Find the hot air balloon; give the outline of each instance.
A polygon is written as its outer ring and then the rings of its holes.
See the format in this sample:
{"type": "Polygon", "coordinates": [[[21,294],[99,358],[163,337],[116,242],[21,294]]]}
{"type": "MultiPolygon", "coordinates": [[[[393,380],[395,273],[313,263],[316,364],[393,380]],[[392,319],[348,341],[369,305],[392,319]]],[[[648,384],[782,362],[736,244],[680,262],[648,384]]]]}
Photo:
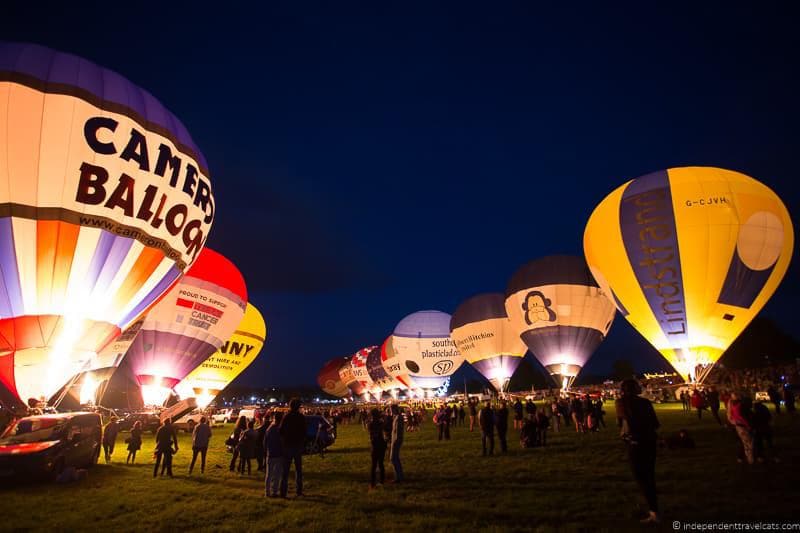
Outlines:
{"type": "Polygon", "coordinates": [[[528,263],[518,270],[510,279],[506,292],[505,308],[512,324],[532,353],[563,389],[568,388],[609,330],[615,313],[614,305],[592,276],[583,258],[571,256],[548,256],[528,263]]]}
{"type": "Polygon", "coordinates": [[[117,74],[78,57],[30,44],[2,43],[0,51],[0,183],[0,382],[21,399],[48,397],[72,377],[88,367],[98,352],[148,309],[196,259],[209,232],[215,210],[206,162],[182,124],[148,93],[117,74]]]}
{"type": "Polygon", "coordinates": [[[376,346],[370,346],[361,349],[352,356],[351,361],[351,367],[354,377],[358,383],[362,390],[362,395],[365,400],[369,400],[369,392],[371,392],[373,388],[373,383],[366,366],[367,357],[372,350],[376,348],[376,346]]]}
{"type": "Polygon", "coordinates": [[[397,397],[399,389],[405,388],[401,383],[393,378],[386,370],[383,365],[383,356],[385,356],[385,347],[392,337],[388,337],[381,346],[371,350],[367,357],[367,366],[368,372],[375,385],[374,392],[379,398],[382,392],[389,392],[393,397],[397,397]]]}
{"type": "Polygon", "coordinates": [[[504,294],[498,293],[490,293],[475,296],[463,302],[454,312],[450,322],[450,334],[459,352],[463,354],[468,362],[487,378],[497,391],[504,391],[510,379],[527,352],[527,348],[506,314],[504,294]]]}
{"type": "Polygon", "coordinates": [[[351,392],[352,396],[357,397],[363,395],[364,389],[360,381],[357,380],[354,374],[352,364],[352,356],[348,357],[345,357],[346,361],[338,370],[339,376],[342,381],[351,392]]]}
{"type": "Polygon", "coordinates": [[[435,310],[424,310],[409,315],[400,321],[393,332],[391,343],[394,358],[387,358],[386,365],[390,370],[391,375],[401,381],[408,380],[411,388],[432,391],[444,385],[447,377],[453,374],[463,363],[464,357],[456,348],[450,337],[450,314],[435,310]]]}
{"type": "Polygon", "coordinates": [[[349,364],[351,357],[338,357],[325,363],[317,376],[317,382],[325,393],[341,398],[344,398],[350,395],[350,390],[340,376],[339,371],[342,366],[349,364]]]}
{"type": "Polygon", "coordinates": [[[788,267],[793,249],[793,230],[788,211],[777,195],[765,185],[741,173],[712,167],[685,167],[656,172],[631,181],[616,189],[597,206],[588,221],[584,236],[584,249],[589,266],[604,290],[613,296],[620,312],[671,364],[687,380],[701,382],[713,365],[764,305],[777,288],[788,267]]]}
{"type": "Polygon", "coordinates": [[[252,304],[248,303],[243,317],[233,333],[221,346],[218,350],[191,372],[175,387],[175,391],[183,398],[195,397],[198,407],[202,409],[208,406],[215,397],[252,363],[259,354],[266,340],[266,326],[263,316],[252,304]]]}
{"type": "Polygon", "coordinates": [[[167,398],[172,388],[223,345],[225,340],[231,337],[244,316],[247,296],[244,280],[236,267],[227,259],[211,249],[204,248],[196,261],[179,283],[155,306],[149,311],[139,332],[126,355],[126,360],[141,387],[143,399],[146,405],[159,405],[167,398]]]}

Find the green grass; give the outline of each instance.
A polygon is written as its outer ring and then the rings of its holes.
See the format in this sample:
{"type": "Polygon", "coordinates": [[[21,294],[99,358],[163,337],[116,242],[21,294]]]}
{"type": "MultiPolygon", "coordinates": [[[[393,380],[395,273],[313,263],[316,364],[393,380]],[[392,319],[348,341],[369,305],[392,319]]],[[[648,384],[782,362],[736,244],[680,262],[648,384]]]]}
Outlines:
{"type": "MultiPolygon", "coordinates": [[[[223,443],[231,427],[215,428],[206,474],[187,475],[190,447],[189,436],[181,434],[181,449],[175,458],[175,478],[152,478],[152,439],[148,436],[136,466],[126,466],[123,433],[111,465],[101,464],[91,470],[87,480],[67,485],[39,484],[0,488],[0,529],[65,530],[233,530],[329,531],[374,529],[406,531],[433,530],[539,530],[593,528],[615,530],[637,526],[633,516],[641,503],[615,429],[580,435],[569,429],[552,433],[548,448],[521,449],[512,429],[508,456],[480,457],[480,434],[454,427],[451,442],[437,442],[430,417],[419,433],[408,433],[402,451],[408,484],[387,485],[368,492],[369,458],[367,435],[359,425],[341,426],[339,440],[325,457],[304,457],[306,498],[284,500],[263,498],[263,477],[254,475],[242,478],[227,471],[228,459],[223,443]]],[[[695,451],[659,451],[657,479],[666,530],[673,521],[784,519],[797,518],[800,421],[778,416],[775,434],[782,463],[749,466],[736,463],[736,438],[708,418],[701,421],[672,405],[657,407],[664,435],[685,426],[699,445],[695,451]]],[[[387,459],[387,478],[391,479],[391,467],[387,459]]],[[[293,474],[289,492],[293,495],[293,474]]]]}

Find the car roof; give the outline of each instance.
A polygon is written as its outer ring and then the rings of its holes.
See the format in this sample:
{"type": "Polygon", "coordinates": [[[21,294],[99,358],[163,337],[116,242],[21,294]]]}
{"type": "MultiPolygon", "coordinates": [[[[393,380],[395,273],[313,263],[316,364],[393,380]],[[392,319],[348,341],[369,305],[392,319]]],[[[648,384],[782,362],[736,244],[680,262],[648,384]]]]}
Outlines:
{"type": "Polygon", "coordinates": [[[56,413],[50,414],[36,415],[24,417],[19,420],[31,420],[54,419],[59,419],[68,420],[80,416],[82,417],[87,415],[91,415],[100,418],[99,414],[91,412],[69,412],[67,413],[56,413]]]}

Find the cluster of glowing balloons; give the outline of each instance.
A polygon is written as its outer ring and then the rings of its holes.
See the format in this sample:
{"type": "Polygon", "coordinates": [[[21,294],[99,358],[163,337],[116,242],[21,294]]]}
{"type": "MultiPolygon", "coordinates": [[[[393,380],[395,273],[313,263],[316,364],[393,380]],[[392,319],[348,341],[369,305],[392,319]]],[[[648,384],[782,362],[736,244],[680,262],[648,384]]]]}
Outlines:
{"type": "Polygon", "coordinates": [[[91,397],[123,359],[128,359],[144,391],[157,404],[163,388],[173,388],[229,339],[244,316],[247,296],[243,278],[228,260],[204,247],[215,215],[215,202],[206,161],[181,122],[148,93],[119,75],[83,59],[33,44],[1,43],[0,52],[0,144],[0,387],[22,404],[49,397],[78,380],[83,398],[91,397]]]}
{"type": "Polygon", "coordinates": [[[361,380],[362,389],[353,388],[356,361],[340,362],[338,395],[361,394],[363,388],[372,391],[434,389],[465,359],[499,391],[503,391],[528,350],[562,388],[568,388],[608,333],[617,310],[654,346],[687,382],[700,382],[776,290],[788,268],[793,250],[793,227],[788,211],[777,195],[766,186],[745,175],[716,167],[671,168],[632,180],[612,192],[593,211],[584,232],[584,257],[550,256],[533,260],[519,269],[509,280],[505,294],[481,294],[465,300],[450,317],[438,311],[422,311],[405,317],[371,359],[373,385],[361,380]]]}

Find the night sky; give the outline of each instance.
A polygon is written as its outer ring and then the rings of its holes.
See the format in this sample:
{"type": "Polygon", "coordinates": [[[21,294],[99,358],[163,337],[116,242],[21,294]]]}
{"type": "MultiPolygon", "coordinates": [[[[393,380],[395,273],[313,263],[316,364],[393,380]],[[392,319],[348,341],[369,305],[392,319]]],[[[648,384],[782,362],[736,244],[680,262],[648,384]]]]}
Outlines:
{"type": "MultiPolygon", "coordinates": [[[[723,11],[703,6],[627,6],[610,9],[595,3],[552,12],[533,2],[284,2],[254,3],[168,3],[15,2],[2,8],[1,39],[34,42],[81,56],[120,73],[152,93],[183,121],[209,162],[218,211],[208,244],[234,261],[246,277],[252,302],[265,314],[269,337],[262,355],[236,382],[248,385],[311,384],[324,361],[382,341],[405,315],[424,308],[452,312],[461,300],[479,292],[503,291],[510,275],[527,260],[555,253],[582,254],[583,228],[594,206],[622,182],[662,168],[691,165],[719,166],[746,173],[766,183],[782,197],[798,227],[800,125],[800,3],[770,4],[723,11]]],[[[608,338],[584,371],[604,374],[619,357],[632,359],[641,371],[666,365],[619,315],[608,338]]],[[[780,288],[762,313],[795,333],[797,325],[798,251],[780,288]]]]}

